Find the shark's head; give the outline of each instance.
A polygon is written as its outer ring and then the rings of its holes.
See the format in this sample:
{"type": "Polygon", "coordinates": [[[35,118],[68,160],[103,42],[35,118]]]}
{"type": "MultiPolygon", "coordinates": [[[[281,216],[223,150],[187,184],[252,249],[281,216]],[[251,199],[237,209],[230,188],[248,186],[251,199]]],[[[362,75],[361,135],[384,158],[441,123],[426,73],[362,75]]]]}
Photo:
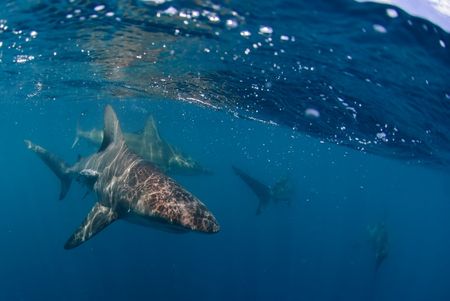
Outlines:
{"type": "MultiPolygon", "coordinates": [[[[218,222],[212,213],[208,210],[204,204],[197,200],[190,206],[183,206],[183,204],[180,204],[180,208],[179,214],[175,219],[176,225],[181,226],[181,228],[192,231],[208,234],[212,234],[216,233],[220,231],[220,226],[218,222]]],[[[166,215],[165,219],[170,221],[170,215],[168,218],[166,215]]]]}
{"type": "Polygon", "coordinates": [[[135,200],[126,201],[127,207],[130,203],[133,212],[142,217],[151,217],[149,221],[156,221],[159,225],[153,225],[162,230],[188,230],[205,233],[215,233],[219,231],[220,227],[215,217],[200,200],[170,178],[160,173],[154,173],[146,162],[137,165],[131,169],[131,173],[125,186],[134,188],[132,192],[129,196],[135,200]]]}

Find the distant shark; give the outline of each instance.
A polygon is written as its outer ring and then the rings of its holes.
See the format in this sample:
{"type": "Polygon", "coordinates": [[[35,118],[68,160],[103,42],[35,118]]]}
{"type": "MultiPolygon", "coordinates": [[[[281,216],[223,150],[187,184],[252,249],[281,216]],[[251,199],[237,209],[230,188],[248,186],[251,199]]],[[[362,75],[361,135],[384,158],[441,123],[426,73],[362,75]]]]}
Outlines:
{"type": "MultiPolygon", "coordinates": [[[[171,174],[198,175],[201,174],[211,174],[211,171],[203,167],[191,158],[186,156],[181,152],[161,138],[154,119],[151,115],[147,120],[146,125],[142,132],[138,133],[123,133],[125,141],[129,148],[144,159],[150,161],[158,167],[164,172],[171,174]]],[[[103,140],[103,131],[96,129],[85,131],[81,129],[77,126],[76,138],[73,144],[73,148],[77,143],[81,137],[96,145],[100,145],[103,140]]]]}
{"type": "Polygon", "coordinates": [[[293,189],[290,184],[287,178],[281,180],[277,182],[272,186],[268,186],[259,181],[235,166],[232,166],[233,171],[243,180],[256,195],[259,199],[259,203],[256,214],[260,215],[264,208],[268,205],[271,200],[276,202],[281,201],[286,201],[290,204],[292,197],[293,193],[293,189]]]}
{"type": "Polygon", "coordinates": [[[74,179],[84,184],[96,194],[98,200],[81,225],[66,242],[65,249],[72,249],[87,241],[117,219],[122,219],[166,230],[186,232],[190,230],[207,233],[217,233],[220,227],[214,216],[203,203],[173,180],[164,174],[151,163],[143,159],[128,148],[122,133],[118,119],[111,106],[105,107],[103,139],[98,152],[86,158],[82,158],[71,167],[63,161],[43,148],[25,139],[26,146],[38,155],[57,176],[61,182],[60,200],[65,197],[74,179]]]}
{"type": "Polygon", "coordinates": [[[368,228],[369,233],[373,248],[375,252],[375,271],[378,271],[383,262],[385,261],[388,256],[389,252],[389,241],[387,229],[385,222],[380,222],[374,226],[368,228]]]}

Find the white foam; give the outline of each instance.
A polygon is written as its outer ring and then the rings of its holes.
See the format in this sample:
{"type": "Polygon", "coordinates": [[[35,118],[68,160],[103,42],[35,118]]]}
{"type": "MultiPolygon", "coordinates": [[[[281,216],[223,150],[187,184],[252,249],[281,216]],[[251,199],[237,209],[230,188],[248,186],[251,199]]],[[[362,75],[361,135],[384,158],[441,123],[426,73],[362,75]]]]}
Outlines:
{"type": "Polygon", "coordinates": [[[232,29],[232,28],[236,28],[238,25],[237,21],[232,19],[228,19],[226,22],[226,24],[227,28],[232,29]]]}
{"type": "Polygon", "coordinates": [[[175,7],[171,6],[170,7],[163,11],[162,12],[162,13],[167,15],[172,16],[176,15],[178,12],[178,11],[175,7]]]}
{"type": "Polygon", "coordinates": [[[34,60],[35,57],[31,55],[17,55],[14,59],[13,61],[17,63],[22,64],[29,61],[34,60]]]}
{"type": "Polygon", "coordinates": [[[241,31],[240,34],[242,37],[249,37],[251,36],[251,32],[247,30],[243,30],[245,31],[241,31]]]}
{"type": "Polygon", "coordinates": [[[379,24],[374,24],[373,27],[374,30],[380,33],[387,33],[387,29],[383,26],[379,24]]]}
{"type": "Polygon", "coordinates": [[[389,17],[393,18],[397,18],[398,17],[398,13],[395,9],[389,8],[387,10],[386,8],[386,13],[389,17]]]}
{"type": "Polygon", "coordinates": [[[94,11],[98,12],[104,10],[105,9],[105,5],[97,5],[96,7],[95,5],[94,11]]]}
{"type": "Polygon", "coordinates": [[[268,26],[262,26],[264,25],[260,26],[259,30],[259,34],[266,35],[271,35],[273,33],[273,29],[272,28],[268,26]]]}
{"type": "Polygon", "coordinates": [[[307,108],[305,111],[305,116],[310,117],[319,118],[320,116],[320,112],[318,110],[311,108],[307,108]]]}
{"type": "Polygon", "coordinates": [[[170,1],[171,0],[140,0],[143,2],[152,4],[156,5],[160,5],[170,1]]]}

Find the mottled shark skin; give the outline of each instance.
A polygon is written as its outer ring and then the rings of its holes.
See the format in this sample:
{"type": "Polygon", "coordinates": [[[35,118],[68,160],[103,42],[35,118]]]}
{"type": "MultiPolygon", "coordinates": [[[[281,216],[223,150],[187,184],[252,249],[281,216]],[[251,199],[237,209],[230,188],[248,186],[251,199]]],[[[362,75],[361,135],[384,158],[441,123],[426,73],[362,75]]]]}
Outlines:
{"type": "Polygon", "coordinates": [[[94,192],[97,197],[97,201],[90,212],[82,223],[65,244],[65,249],[72,249],[87,241],[117,219],[123,219],[134,223],[138,223],[169,231],[196,231],[206,233],[215,233],[219,231],[220,227],[214,216],[201,201],[153,165],[129,149],[124,139],[117,117],[111,106],[107,106],[105,110],[103,140],[98,152],[86,158],[81,158],[74,166],[69,166],[60,159],[43,148],[27,140],[25,142],[28,148],[37,154],[60,179],[62,184],[60,199],[64,198],[73,179],[81,182],[94,192]]]}
{"type": "MultiPolygon", "coordinates": [[[[141,133],[124,133],[124,139],[129,148],[144,159],[149,161],[156,165],[163,171],[170,174],[192,175],[211,174],[211,171],[201,166],[200,164],[184,154],[161,138],[154,119],[151,115],[148,119],[145,127],[141,133]]],[[[73,147],[78,141],[80,137],[95,145],[101,145],[103,138],[103,131],[96,129],[85,131],[77,127],[76,138],[73,147]]]]}
{"type": "Polygon", "coordinates": [[[268,186],[246,173],[242,170],[234,166],[231,166],[235,174],[240,177],[255,194],[258,197],[259,201],[258,207],[256,213],[258,216],[264,210],[271,201],[277,202],[281,201],[285,201],[290,204],[293,194],[293,189],[294,188],[290,187],[288,179],[283,179],[277,182],[273,186],[268,186]]]}

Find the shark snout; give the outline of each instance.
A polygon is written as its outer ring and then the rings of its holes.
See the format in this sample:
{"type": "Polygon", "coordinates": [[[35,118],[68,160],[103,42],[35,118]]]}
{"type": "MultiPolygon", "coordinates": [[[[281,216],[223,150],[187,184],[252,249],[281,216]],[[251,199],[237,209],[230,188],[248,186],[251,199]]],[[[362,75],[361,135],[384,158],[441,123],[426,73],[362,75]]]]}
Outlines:
{"type": "Polygon", "coordinates": [[[214,216],[209,212],[207,214],[202,220],[200,227],[197,229],[196,230],[204,233],[208,233],[211,234],[216,233],[220,231],[220,226],[218,222],[214,216]]]}

